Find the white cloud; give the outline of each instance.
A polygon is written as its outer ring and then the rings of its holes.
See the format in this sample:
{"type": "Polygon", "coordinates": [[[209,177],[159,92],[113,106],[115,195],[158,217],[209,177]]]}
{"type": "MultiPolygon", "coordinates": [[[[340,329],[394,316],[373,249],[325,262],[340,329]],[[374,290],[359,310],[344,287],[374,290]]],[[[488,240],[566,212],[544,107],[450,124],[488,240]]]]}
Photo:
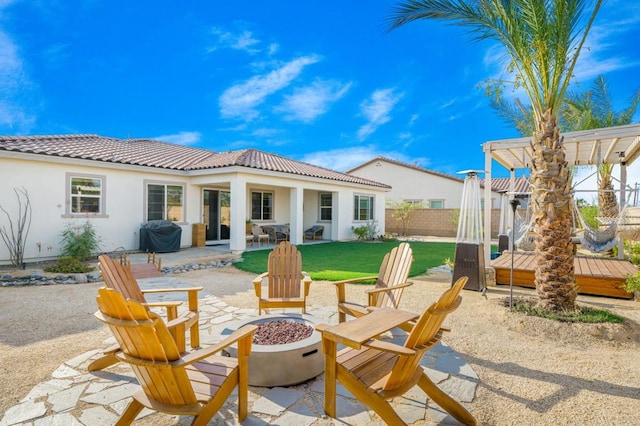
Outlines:
{"type": "Polygon", "coordinates": [[[254,46],[259,45],[260,41],[254,38],[252,33],[246,30],[241,33],[237,34],[217,28],[212,28],[212,34],[217,37],[213,46],[210,47],[206,50],[211,53],[217,50],[224,49],[230,49],[243,51],[250,54],[255,54],[261,51],[254,46]]]}
{"type": "Polygon", "coordinates": [[[320,57],[314,55],[297,58],[283,65],[279,68],[262,75],[257,75],[244,82],[238,84],[227,89],[219,98],[219,103],[221,115],[226,118],[235,118],[250,121],[259,116],[259,111],[255,108],[263,103],[267,97],[281,90],[286,87],[299,76],[305,67],[319,61],[320,57]]]}
{"type": "Polygon", "coordinates": [[[401,94],[395,94],[393,89],[379,89],[374,92],[371,97],[360,104],[361,114],[367,119],[367,123],[358,129],[358,139],[363,140],[376,131],[378,127],[391,120],[390,113],[402,96],[401,94]]]}
{"type": "Polygon", "coordinates": [[[202,136],[200,132],[194,131],[183,131],[176,134],[166,135],[155,137],[154,139],[171,143],[182,145],[194,145],[200,142],[202,136]]]}
{"type": "Polygon", "coordinates": [[[327,112],[331,105],[343,97],[352,85],[352,83],[342,83],[337,81],[325,80],[318,80],[310,86],[295,89],[294,93],[285,97],[284,102],[275,111],[285,113],[285,120],[295,120],[309,123],[315,120],[319,116],[327,112]]]}
{"type": "MultiPolygon", "coordinates": [[[[28,132],[35,122],[35,118],[20,101],[22,95],[30,90],[31,84],[24,71],[23,61],[19,54],[19,49],[9,35],[4,32],[0,31],[0,99],[0,127],[7,127],[13,131],[22,132],[28,132]]],[[[0,5],[5,8],[11,2],[6,2],[0,5]]]]}
{"type": "Polygon", "coordinates": [[[324,151],[312,152],[305,155],[301,160],[308,163],[338,171],[347,171],[378,156],[382,156],[399,161],[424,166],[429,163],[429,159],[422,157],[418,158],[412,157],[408,157],[401,153],[390,151],[386,152],[372,145],[368,146],[362,146],[346,148],[341,148],[324,151]]]}

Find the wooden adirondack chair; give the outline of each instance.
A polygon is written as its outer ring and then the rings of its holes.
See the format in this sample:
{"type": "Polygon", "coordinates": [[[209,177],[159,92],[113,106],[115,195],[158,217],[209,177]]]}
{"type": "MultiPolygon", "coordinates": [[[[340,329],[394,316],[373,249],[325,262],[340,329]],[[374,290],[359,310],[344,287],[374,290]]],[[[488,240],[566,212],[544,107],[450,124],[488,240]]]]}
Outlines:
{"type": "MultiPolygon", "coordinates": [[[[203,287],[189,287],[170,289],[161,289],[141,290],[136,280],[129,269],[107,255],[100,255],[99,260],[99,267],[106,286],[113,289],[122,294],[125,298],[137,301],[147,308],[161,307],[166,309],[167,321],[172,325],[170,331],[180,351],[184,352],[186,348],[186,329],[190,330],[190,344],[192,348],[198,348],[200,344],[199,332],[198,293],[203,287]],[[184,303],[180,301],[168,301],[147,303],[144,294],[163,293],[168,292],[187,292],[188,298],[188,309],[179,314],[177,308],[184,303]]],[[[90,372],[103,369],[118,362],[115,354],[120,347],[114,345],[105,350],[104,355],[91,363],[88,368],[90,372]]]]}
{"type": "Polygon", "coordinates": [[[268,262],[268,271],[257,276],[253,281],[255,292],[258,299],[258,306],[259,314],[263,313],[261,309],[275,308],[302,307],[302,313],[306,313],[306,299],[309,293],[311,280],[308,274],[302,271],[302,264],[301,255],[297,248],[288,241],[284,241],[277,245],[269,255],[268,262]],[[263,279],[267,279],[268,297],[262,297],[263,279]]]}
{"type": "Polygon", "coordinates": [[[115,355],[119,361],[130,364],[141,386],[115,425],[129,425],[144,407],[172,415],[194,415],[193,425],[206,425],[214,414],[220,409],[236,386],[238,387],[238,422],[246,418],[248,407],[248,357],[251,350],[252,336],[258,326],[252,325],[244,326],[216,345],[182,356],[166,325],[160,317],[136,301],[126,299],[115,290],[102,287],[97,298],[99,309],[94,315],[101,321],[109,326],[119,344],[120,350],[115,355]],[[236,342],[238,347],[238,359],[215,354],[236,342]]]}
{"type": "Polygon", "coordinates": [[[338,300],[339,322],[345,322],[347,314],[352,316],[359,317],[365,315],[369,312],[368,307],[385,307],[398,308],[404,288],[414,284],[407,281],[413,259],[411,246],[407,243],[402,243],[385,255],[381,264],[378,275],[339,281],[335,282],[338,300]],[[376,279],[376,287],[364,290],[368,297],[368,306],[346,301],[345,284],[373,280],[376,279]]]}
{"type": "Polygon", "coordinates": [[[343,384],[354,396],[377,413],[388,425],[405,424],[387,401],[397,396],[403,395],[417,384],[432,400],[463,424],[476,425],[476,420],[463,406],[441,390],[429,379],[420,363],[426,351],[436,345],[441,339],[443,332],[449,330],[442,327],[443,322],[448,314],[456,309],[461,301],[460,291],[466,283],[468,277],[462,277],[433,304],[425,310],[415,323],[403,346],[397,345],[387,341],[378,340],[379,335],[407,321],[412,321],[417,315],[395,309],[376,309],[369,314],[351,321],[332,326],[320,325],[315,327],[322,332],[325,361],[325,411],[330,417],[335,417],[336,407],[336,380],[343,384]],[[338,353],[337,343],[349,346],[338,353]]]}

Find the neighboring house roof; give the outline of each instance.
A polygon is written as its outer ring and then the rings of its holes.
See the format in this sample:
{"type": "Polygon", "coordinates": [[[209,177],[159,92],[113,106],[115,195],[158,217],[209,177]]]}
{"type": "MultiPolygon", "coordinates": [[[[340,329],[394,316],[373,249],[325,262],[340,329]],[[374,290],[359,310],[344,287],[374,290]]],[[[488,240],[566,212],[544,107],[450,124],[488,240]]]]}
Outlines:
{"type": "MultiPolygon", "coordinates": [[[[510,190],[510,178],[491,178],[491,186],[493,191],[505,192],[510,190]]],[[[529,180],[525,177],[514,178],[514,192],[519,193],[529,193],[529,180]]],[[[484,179],[480,180],[480,185],[484,185],[484,179]]]]}
{"type": "Polygon", "coordinates": [[[213,151],[146,139],[119,139],[94,135],[81,134],[75,135],[11,136],[0,136],[0,150],[60,157],[75,158],[97,161],[187,171],[237,166],[352,183],[389,189],[389,185],[342,173],[257,150],[251,149],[218,153],[213,151]]]}

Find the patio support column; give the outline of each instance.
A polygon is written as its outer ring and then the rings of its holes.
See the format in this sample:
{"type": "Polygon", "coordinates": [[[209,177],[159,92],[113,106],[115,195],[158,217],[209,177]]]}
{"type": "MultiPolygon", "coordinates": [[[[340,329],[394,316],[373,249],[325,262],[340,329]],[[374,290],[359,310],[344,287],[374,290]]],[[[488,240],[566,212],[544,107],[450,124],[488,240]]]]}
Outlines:
{"type": "Polygon", "coordinates": [[[231,213],[230,224],[230,237],[229,246],[231,253],[238,254],[246,250],[246,231],[247,205],[247,194],[246,181],[245,177],[236,174],[230,178],[230,209],[231,213]]]}
{"type": "Polygon", "coordinates": [[[491,195],[492,197],[491,186],[492,161],[491,152],[491,144],[485,144],[485,161],[484,200],[485,200],[484,207],[484,259],[490,262],[491,256],[491,230],[492,222],[491,220],[492,208],[491,195]]]}
{"type": "Polygon", "coordinates": [[[290,188],[290,242],[295,245],[303,243],[303,216],[304,218],[303,210],[304,192],[303,188],[297,187],[290,188]]]}
{"type": "MultiPolygon", "coordinates": [[[[619,208],[619,217],[622,213],[623,208],[626,206],[626,195],[627,177],[626,162],[620,162],[620,185],[619,208]]],[[[624,259],[624,239],[620,238],[620,234],[618,234],[618,259],[624,259]]]]}

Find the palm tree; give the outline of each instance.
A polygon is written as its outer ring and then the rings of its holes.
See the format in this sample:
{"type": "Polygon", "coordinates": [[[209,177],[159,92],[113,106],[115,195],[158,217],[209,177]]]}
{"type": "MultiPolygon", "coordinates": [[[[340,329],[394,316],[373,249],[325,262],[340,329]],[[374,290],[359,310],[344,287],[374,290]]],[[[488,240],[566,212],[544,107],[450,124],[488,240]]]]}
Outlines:
{"type": "Polygon", "coordinates": [[[534,217],[536,254],[535,281],[540,307],[548,311],[574,311],[577,293],[571,239],[571,206],[568,169],[559,130],[559,112],[579,55],[587,36],[603,0],[596,0],[586,22],[582,20],[587,0],[405,0],[398,3],[390,18],[390,30],[411,22],[426,19],[444,20],[466,28],[476,40],[493,39],[501,43],[506,50],[516,77],[516,84],[526,90],[533,112],[535,126],[532,138],[532,161],[530,183],[532,190],[532,212],[534,217]]]}
{"type": "MultiPolygon", "coordinates": [[[[638,89],[626,108],[619,112],[614,111],[613,101],[605,78],[601,75],[595,79],[591,90],[579,92],[568,92],[561,111],[563,124],[568,131],[602,128],[630,124],[640,102],[640,89],[638,89]]],[[[619,211],[616,197],[613,186],[612,178],[613,164],[600,164],[598,168],[599,179],[598,196],[599,215],[605,217],[617,217],[619,211]]]]}

